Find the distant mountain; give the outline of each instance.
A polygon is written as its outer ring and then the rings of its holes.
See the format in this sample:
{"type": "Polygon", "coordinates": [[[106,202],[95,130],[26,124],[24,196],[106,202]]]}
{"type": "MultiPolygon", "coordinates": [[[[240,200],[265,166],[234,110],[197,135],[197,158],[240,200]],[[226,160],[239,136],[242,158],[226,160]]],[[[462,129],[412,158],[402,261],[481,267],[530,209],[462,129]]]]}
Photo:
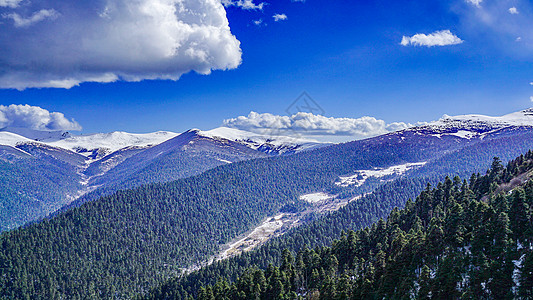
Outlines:
{"type": "Polygon", "coordinates": [[[493,117],[481,115],[468,115],[452,116],[444,115],[440,120],[406,130],[407,131],[423,134],[432,134],[437,136],[446,135],[451,135],[463,138],[482,138],[488,135],[497,133],[508,129],[529,127],[533,127],[533,107],[522,111],[509,114],[499,117],[493,117]]]}
{"type": "Polygon", "coordinates": [[[15,134],[34,141],[47,142],[53,142],[68,138],[72,136],[69,132],[63,131],[48,131],[34,130],[26,128],[12,127],[7,127],[0,129],[0,132],[7,132],[15,134]]]}
{"type": "Polygon", "coordinates": [[[225,139],[246,145],[247,147],[267,153],[272,154],[291,154],[302,151],[315,149],[327,145],[313,140],[286,136],[258,134],[227,127],[220,127],[209,131],[198,131],[199,135],[216,139],[225,139]]]}
{"type": "Polygon", "coordinates": [[[164,131],[145,134],[135,134],[123,132],[115,132],[103,134],[77,135],[59,131],[40,131],[21,128],[5,128],[0,131],[0,173],[3,169],[6,173],[0,180],[0,186],[6,191],[10,188],[17,187],[17,193],[0,194],[0,200],[4,203],[0,208],[0,215],[5,214],[0,220],[0,231],[13,228],[44,216],[72,203],[77,205],[124,188],[130,188],[148,183],[169,181],[198,174],[212,168],[225,164],[255,158],[292,154],[326,145],[312,141],[280,136],[269,137],[229,128],[220,128],[210,131],[190,130],[181,134],[164,131]],[[49,186],[46,194],[38,192],[45,185],[49,186]],[[16,168],[16,172],[6,170],[16,168]],[[32,178],[31,185],[27,178],[32,178]]]}

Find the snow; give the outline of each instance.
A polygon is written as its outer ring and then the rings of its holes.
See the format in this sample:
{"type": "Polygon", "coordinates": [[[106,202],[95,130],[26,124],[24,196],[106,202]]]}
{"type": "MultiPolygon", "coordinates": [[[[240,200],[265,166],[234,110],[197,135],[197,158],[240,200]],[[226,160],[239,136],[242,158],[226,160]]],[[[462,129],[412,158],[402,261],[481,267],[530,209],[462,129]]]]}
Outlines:
{"type": "Polygon", "coordinates": [[[251,233],[247,235],[243,238],[229,245],[229,248],[224,251],[220,256],[218,260],[221,260],[232,256],[236,254],[241,251],[245,252],[250,250],[269,239],[275,232],[283,227],[284,223],[282,218],[286,215],[282,213],[270,218],[265,221],[259,226],[254,229],[251,233]]]}
{"type": "Polygon", "coordinates": [[[0,131],[0,145],[4,145],[14,147],[19,144],[31,142],[33,142],[33,140],[27,138],[10,132],[0,131]]]}
{"type": "Polygon", "coordinates": [[[299,197],[299,199],[310,203],[316,203],[333,198],[333,197],[327,194],[321,192],[319,193],[306,194],[299,197]]]}
{"type": "Polygon", "coordinates": [[[104,149],[109,153],[117,151],[124,148],[133,146],[140,147],[145,147],[151,145],[157,145],[180,134],[164,131],[160,131],[152,133],[142,134],[136,134],[116,131],[118,132],[106,133],[102,133],[87,135],[72,136],[68,138],[52,142],[47,143],[48,145],[83,153],[84,154],[95,149],[104,149]]]}
{"type": "Polygon", "coordinates": [[[60,140],[71,136],[70,132],[58,131],[44,131],[34,130],[26,128],[12,127],[7,127],[2,129],[1,128],[1,132],[6,132],[13,133],[20,136],[24,137],[33,141],[50,142],[60,140]]]}
{"type": "Polygon", "coordinates": [[[516,112],[505,115],[504,116],[496,117],[481,115],[472,114],[468,115],[462,115],[451,117],[446,115],[445,114],[441,120],[456,120],[464,122],[479,122],[492,124],[496,125],[511,126],[533,126],[533,107],[519,112],[516,112]]]}
{"type": "Polygon", "coordinates": [[[522,254],[519,259],[520,260],[513,260],[514,268],[512,276],[513,282],[514,282],[513,291],[515,294],[515,296],[520,285],[520,278],[522,265],[525,257],[525,254],[522,254]]]}
{"type": "Polygon", "coordinates": [[[267,145],[271,148],[277,149],[284,148],[288,150],[298,148],[299,151],[313,148],[322,143],[315,140],[285,136],[260,134],[227,127],[221,127],[206,131],[202,131],[198,130],[198,134],[202,136],[217,139],[224,139],[241,143],[253,149],[257,149],[260,147],[267,145]]]}
{"type": "Polygon", "coordinates": [[[353,185],[358,186],[362,186],[368,178],[372,177],[376,178],[380,178],[391,175],[401,175],[410,170],[416,167],[424,166],[427,162],[418,162],[416,163],[408,163],[400,165],[397,165],[386,168],[375,168],[371,170],[357,170],[354,175],[348,176],[340,176],[339,179],[335,184],[342,187],[345,187],[353,185]]]}
{"type": "Polygon", "coordinates": [[[14,147],[19,144],[38,141],[49,146],[74,151],[86,156],[93,155],[93,151],[98,150],[98,158],[127,147],[144,147],[152,145],[156,145],[179,135],[180,134],[166,131],[143,134],[136,134],[124,132],[101,133],[86,135],[72,135],[67,132],[55,131],[40,131],[22,128],[4,128],[0,133],[0,145],[6,145],[14,147]]]}
{"type": "Polygon", "coordinates": [[[228,164],[231,164],[232,162],[228,160],[217,158],[217,160],[228,164]]]}
{"type": "Polygon", "coordinates": [[[459,132],[448,134],[451,135],[466,139],[470,139],[474,137],[476,135],[470,131],[462,130],[457,131],[459,132]]]}
{"type": "Polygon", "coordinates": [[[461,138],[470,139],[476,137],[482,138],[486,135],[494,131],[513,126],[520,127],[533,127],[533,108],[497,117],[473,114],[467,115],[451,116],[445,115],[439,120],[407,130],[409,130],[417,132],[421,130],[430,130],[434,132],[432,135],[439,137],[446,135],[456,136],[461,138]]]}

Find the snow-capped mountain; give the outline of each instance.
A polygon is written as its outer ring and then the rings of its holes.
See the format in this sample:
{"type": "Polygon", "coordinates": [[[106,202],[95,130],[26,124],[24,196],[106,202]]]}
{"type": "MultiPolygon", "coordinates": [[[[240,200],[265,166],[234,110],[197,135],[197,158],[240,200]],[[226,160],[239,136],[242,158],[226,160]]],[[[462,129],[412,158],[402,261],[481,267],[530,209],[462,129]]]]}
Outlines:
{"type": "Polygon", "coordinates": [[[224,127],[220,127],[215,129],[207,131],[198,131],[199,135],[216,139],[225,139],[246,145],[249,148],[270,154],[290,154],[302,151],[315,149],[329,144],[326,143],[321,143],[315,140],[300,138],[285,136],[271,136],[254,133],[233,128],[224,127]]]}
{"type": "Polygon", "coordinates": [[[24,223],[44,216],[74,202],[76,205],[120,189],[130,188],[149,183],[170,181],[199,174],[217,166],[250,159],[293,153],[325,145],[312,141],[283,137],[267,137],[248,132],[227,128],[220,128],[208,131],[190,130],[180,134],[166,131],[143,134],[119,132],[77,135],[59,131],[42,131],[20,128],[0,128],[0,203],[5,203],[5,207],[0,207],[0,214],[13,215],[8,219],[0,223],[0,231],[18,226],[24,223]],[[18,187],[16,193],[9,191],[14,186],[18,187]]]}
{"type": "Polygon", "coordinates": [[[489,134],[496,133],[505,129],[527,127],[533,127],[533,108],[528,109],[498,117],[472,114],[468,115],[451,116],[445,115],[439,120],[420,126],[409,129],[406,131],[414,131],[420,134],[447,135],[451,135],[463,138],[482,138],[489,134]]]}
{"type": "MultiPolygon", "coordinates": [[[[123,132],[100,133],[87,135],[73,135],[67,132],[57,131],[41,131],[22,128],[5,128],[0,130],[0,144],[14,147],[19,144],[31,142],[36,142],[78,153],[92,160],[98,160],[121,149],[130,148],[148,148],[162,143],[176,137],[181,134],[167,131],[160,131],[152,133],[138,134],[123,132]]],[[[268,136],[226,127],[221,127],[208,131],[193,129],[186,132],[194,132],[204,137],[219,140],[227,140],[239,143],[251,149],[273,155],[294,153],[327,145],[314,140],[283,136],[268,136]]]]}
{"type": "Polygon", "coordinates": [[[479,115],[445,116],[439,120],[428,124],[364,140],[338,145],[313,151],[306,151],[329,145],[310,140],[291,137],[263,135],[225,127],[204,131],[194,129],[180,134],[166,131],[144,134],[134,134],[123,132],[86,135],[73,135],[69,133],[49,131],[45,132],[16,128],[7,128],[0,130],[0,202],[5,204],[0,210],[0,214],[11,217],[0,225],[0,231],[18,226],[46,215],[71,203],[81,203],[121,189],[134,187],[148,183],[170,181],[199,174],[215,167],[244,160],[291,154],[302,152],[298,157],[309,156],[310,160],[326,150],[336,155],[365,158],[361,166],[352,166],[341,177],[351,178],[362,170],[385,170],[389,167],[409,163],[427,162],[431,165],[431,160],[492,140],[506,138],[514,139],[521,134],[533,132],[533,108],[499,117],[492,117],[479,115]],[[404,149],[411,156],[397,157],[398,149],[404,149]]]}
{"type": "MultiPolygon", "coordinates": [[[[72,136],[69,132],[63,131],[47,131],[35,130],[26,128],[14,127],[7,127],[0,130],[0,132],[7,132],[12,133],[33,141],[43,142],[46,143],[53,142],[68,138],[72,136]]],[[[0,143],[2,143],[4,139],[0,139],[0,143]]]]}
{"type": "Polygon", "coordinates": [[[160,131],[152,133],[142,134],[135,134],[116,131],[118,132],[106,133],[101,133],[88,135],[70,136],[66,138],[47,143],[51,146],[70,150],[83,155],[91,159],[100,159],[121,149],[133,147],[150,147],[161,143],[175,137],[180,134],[172,132],[164,131],[160,131]]]}

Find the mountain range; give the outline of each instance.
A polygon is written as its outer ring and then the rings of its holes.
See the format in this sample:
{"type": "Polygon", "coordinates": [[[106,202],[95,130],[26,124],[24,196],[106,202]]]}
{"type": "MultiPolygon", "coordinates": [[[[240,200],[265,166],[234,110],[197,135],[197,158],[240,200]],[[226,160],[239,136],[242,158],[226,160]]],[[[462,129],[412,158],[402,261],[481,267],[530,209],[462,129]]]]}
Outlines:
{"type": "MultiPolygon", "coordinates": [[[[0,181],[0,187],[4,187],[4,193],[0,192],[2,201],[0,231],[11,229],[58,211],[90,201],[118,190],[155,182],[165,182],[198,174],[220,165],[250,159],[281,155],[287,155],[331,145],[307,139],[282,136],[270,136],[224,127],[206,131],[192,129],[181,134],[165,131],[143,134],[119,132],[78,135],[60,131],[40,131],[23,128],[8,128],[0,129],[0,164],[4,165],[0,170],[9,171],[3,174],[0,181]],[[17,191],[11,191],[15,186],[17,191]]],[[[369,140],[383,142],[384,138],[396,136],[422,135],[447,140],[454,137],[461,138],[455,142],[464,146],[480,141],[489,136],[510,134],[533,126],[533,109],[529,109],[499,117],[491,117],[479,115],[443,116],[440,120],[369,140]]]]}
{"type": "MultiPolygon", "coordinates": [[[[144,293],[171,278],[217,261],[220,255],[239,260],[239,256],[223,255],[236,244],[236,254],[258,248],[279,253],[281,245],[294,249],[304,244],[311,247],[328,245],[345,230],[357,230],[387,216],[396,207],[403,207],[408,199],[416,197],[429,183],[436,183],[447,175],[466,177],[487,170],[496,155],[506,162],[533,148],[533,119],[530,109],[498,118],[475,116],[445,117],[436,122],[363,140],[333,145],[322,145],[306,141],[289,143],[289,138],[271,138],[229,129],[219,129],[209,132],[191,130],[153,145],[148,142],[125,146],[112,152],[96,145],[70,142],[64,149],[52,144],[76,138],[63,133],[51,140],[31,141],[27,138],[17,142],[13,132],[2,132],[11,139],[2,149],[0,164],[2,188],[4,231],[63,208],[61,212],[47,219],[0,235],[0,243],[5,246],[0,255],[9,265],[2,266],[0,295],[16,298],[21,295],[39,295],[51,298],[87,298],[94,294],[104,298],[133,296],[144,293]],[[276,224],[274,234],[256,243],[257,239],[248,233],[256,233],[276,224]],[[88,188],[95,187],[84,195],[75,194],[88,188]]],[[[125,140],[135,140],[133,135],[119,134],[125,140]]],[[[182,289],[194,289],[194,285],[184,285],[182,289]]],[[[201,278],[195,284],[210,283],[201,278]]],[[[223,264],[224,259],[212,267],[223,264]]]]}
{"type": "Polygon", "coordinates": [[[123,132],[114,132],[106,134],[73,135],[68,132],[52,131],[40,131],[21,128],[5,128],[0,131],[0,164],[4,165],[3,170],[10,170],[10,174],[4,174],[0,183],[6,189],[17,187],[17,196],[7,192],[2,196],[4,205],[0,211],[1,219],[0,230],[10,229],[45,216],[65,206],[76,205],[120,189],[129,188],[152,182],[164,182],[198,174],[213,167],[242,160],[279,155],[286,155],[326,145],[314,141],[287,137],[271,137],[229,128],[218,128],[210,131],[190,130],[181,134],[164,131],[145,134],[135,134],[123,132]],[[46,188],[46,193],[40,189],[46,188]]]}

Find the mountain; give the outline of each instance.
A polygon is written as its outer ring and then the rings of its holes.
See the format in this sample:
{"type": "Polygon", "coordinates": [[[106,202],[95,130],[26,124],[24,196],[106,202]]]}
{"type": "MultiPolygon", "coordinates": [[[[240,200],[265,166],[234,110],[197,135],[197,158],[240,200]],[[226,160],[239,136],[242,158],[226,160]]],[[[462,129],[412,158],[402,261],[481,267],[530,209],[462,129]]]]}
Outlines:
{"type": "Polygon", "coordinates": [[[35,130],[26,128],[14,127],[6,127],[1,129],[0,128],[0,132],[7,133],[12,133],[25,138],[33,141],[44,142],[53,142],[68,138],[73,136],[69,132],[63,131],[49,131],[35,130]]]}
{"type": "Polygon", "coordinates": [[[287,136],[256,134],[254,133],[227,127],[221,127],[208,131],[199,131],[198,134],[207,137],[218,139],[225,139],[246,145],[247,147],[267,153],[272,154],[291,154],[302,151],[310,150],[325,146],[327,144],[316,142],[318,141],[307,139],[287,136]]]}
{"type": "Polygon", "coordinates": [[[290,154],[325,145],[311,141],[285,137],[268,137],[228,128],[221,128],[209,131],[190,130],[181,134],[166,131],[144,134],[135,134],[123,132],[114,132],[105,134],[75,135],[59,131],[41,131],[19,128],[5,128],[0,131],[0,163],[4,171],[11,170],[0,177],[0,186],[7,190],[17,186],[17,193],[6,193],[0,199],[5,203],[0,208],[0,215],[5,215],[0,220],[0,231],[17,227],[27,222],[41,218],[62,208],[66,209],[111,193],[120,189],[131,188],[148,183],[169,181],[198,174],[207,170],[225,164],[255,158],[290,154]],[[50,186],[47,193],[38,192],[46,185],[50,186]]]}
{"type": "MultiPolygon", "coordinates": [[[[488,134],[482,139],[468,139],[451,135],[437,136],[407,131],[392,133],[379,137],[285,155],[222,164],[197,175],[165,183],[146,184],[136,188],[116,192],[66,211],[44,221],[4,233],[0,237],[0,260],[10,264],[0,266],[0,296],[8,298],[18,298],[23,296],[51,298],[132,297],[139,293],[145,293],[156,286],[224,253],[227,246],[244,239],[264,224],[276,224],[289,220],[279,233],[278,245],[288,237],[297,244],[323,245],[340,234],[341,230],[358,229],[387,215],[396,207],[403,207],[408,199],[423,190],[427,182],[434,182],[449,174],[467,176],[473,172],[485,172],[495,155],[506,161],[533,148],[533,128],[523,127],[488,134]],[[379,173],[364,172],[368,176],[362,184],[339,185],[340,178],[356,175],[368,170],[388,170],[379,173]],[[292,236],[291,232],[302,232],[309,228],[309,234],[292,236]]],[[[191,154],[213,149],[213,140],[191,130],[167,145],[171,150],[175,144],[177,153],[185,151],[191,154]]],[[[225,139],[217,145],[237,151],[245,146],[225,139]]],[[[130,160],[152,147],[127,159],[135,165],[143,161],[130,160]]],[[[272,246],[270,254],[280,253],[280,249],[272,246]]],[[[211,266],[223,266],[223,260],[211,266]]]]}
{"type": "MultiPolygon", "coordinates": [[[[321,248],[303,247],[296,255],[288,250],[278,253],[278,266],[270,265],[263,269],[253,267],[246,270],[230,286],[231,278],[220,276],[216,284],[202,287],[196,294],[197,299],[276,299],[297,298],[301,295],[327,299],[425,299],[429,298],[444,299],[480,298],[489,299],[529,299],[533,294],[533,253],[531,245],[533,239],[532,212],[529,208],[533,205],[533,181],[530,176],[533,169],[533,151],[510,162],[506,168],[496,159],[485,176],[472,175],[470,182],[447,178],[432,188],[428,187],[413,201],[408,201],[404,209],[394,209],[387,217],[363,229],[346,233],[327,247],[321,248]]],[[[163,293],[153,294],[149,298],[165,299],[181,297],[178,290],[167,290],[163,293]]]]}
{"type": "Polygon", "coordinates": [[[144,134],[135,134],[123,132],[102,133],[87,135],[71,136],[55,141],[47,142],[48,145],[64,149],[67,149],[83,155],[92,160],[97,160],[115,152],[126,148],[149,147],[159,144],[178,135],[177,133],[162,131],[144,134]]]}
{"type": "Polygon", "coordinates": [[[452,116],[444,115],[440,120],[406,130],[408,131],[421,134],[432,134],[437,136],[450,135],[468,139],[475,138],[482,138],[488,135],[511,129],[528,128],[533,126],[533,107],[525,110],[498,117],[493,117],[481,115],[468,115],[452,116]]]}

